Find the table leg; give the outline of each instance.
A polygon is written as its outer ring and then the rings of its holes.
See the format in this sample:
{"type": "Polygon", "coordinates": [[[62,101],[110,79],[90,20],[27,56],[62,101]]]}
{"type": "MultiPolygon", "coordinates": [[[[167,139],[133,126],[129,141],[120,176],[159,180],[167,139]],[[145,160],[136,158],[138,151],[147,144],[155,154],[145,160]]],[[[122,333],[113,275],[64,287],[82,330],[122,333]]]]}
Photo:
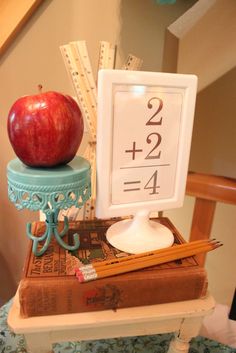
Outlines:
{"type": "Polygon", "coordinates": [[[183,340],[178,337],[178,334],[176,334],[174,339],[170,342],[170,345],[167,353],[188,353],[190,345],[189,342],[191,338],[191,336],[188,341],[187,339],[183,340]]]}
{"type": "Polygon", "coordinates": [[[167,353],[188,353],[190,345],[189,343],[192,338],[198,335],[202,323],[203,317],[194,317],[192,318],[187,318],[183,319],[181,326],[178,332],[176,333],[174,338],[170,343],[169,349],[167,353]]]}
{"type": "Polygon", "coordinates": [[[49,335],[46,333],[28,333],[24,335],[25,337],[27,353],[50,353],[53,351],[52,348],[52,343],[50,342],[49,335]]]}

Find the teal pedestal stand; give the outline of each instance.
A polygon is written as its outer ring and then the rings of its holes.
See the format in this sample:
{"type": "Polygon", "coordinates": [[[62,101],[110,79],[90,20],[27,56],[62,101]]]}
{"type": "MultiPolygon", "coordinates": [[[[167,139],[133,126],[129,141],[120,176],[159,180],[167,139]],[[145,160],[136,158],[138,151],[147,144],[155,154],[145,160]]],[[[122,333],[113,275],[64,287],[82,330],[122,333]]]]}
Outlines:
{"type": "Polygon", "coordinates": [[[25,166],[19,159],[15,159],[9,162],[7,167],[8,189],[8,195],[11,202],[13,202],[18,210],[27,209],[34,211],[42,211],[45,215],[46,219],[45,224],[45,233],[39,237],[34,236],[31,231],[31,223],[27,223],[26,231],[27,235],[33,242],[33,253],[37,256],[41,256],[47,249],[50,243],[52,236],[54,236],[60,245],[67,250],[76,250],[79,246],[79,239],[78,234],[74,234],[74,245],[67,245],[62,238],[67,233],[69,226],[68,218],[64,216],[64,225],[63,230],[59,232],[58,227],[58,215],[61,209],[69,209],[72,205],[80,209],[91,196],[91,167],[89,162],[85,159],[81,157],[75,157],[71,162],[66,165],[59,166],[54,168],[33,168],[25,166]]]}

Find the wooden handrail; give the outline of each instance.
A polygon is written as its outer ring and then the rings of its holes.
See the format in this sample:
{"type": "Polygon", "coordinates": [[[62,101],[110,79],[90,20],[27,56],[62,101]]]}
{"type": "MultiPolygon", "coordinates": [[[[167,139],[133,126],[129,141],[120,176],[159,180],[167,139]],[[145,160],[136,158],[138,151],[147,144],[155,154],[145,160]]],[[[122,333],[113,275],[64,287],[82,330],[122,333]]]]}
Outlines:
{"type": "Polygon", "coordinates": [[[217,176],[197,173],[193,172],[189,172],[187,180],[186,190],[186,194],[192,196],[199,198],[220,202],[232,204],[236,204],[236,179],[228,178],[221,176],[217,176]]]}
{"type": "MultiPolygon", "coordinates": [[[[192,241],[206,239],[210,237],[211,230],[212,226],[217,202],[221,202],[236,205],[236,179],[228,178],[222,176],[218,176],[189,172],[187,177],[186,192],[187,195],[195,197],[195,202],[190,233],[189,240],[192,241]]],[[[205,254],[201,254],[197,256],[200,265],[204,267],[205,259],[205,254]]]]}

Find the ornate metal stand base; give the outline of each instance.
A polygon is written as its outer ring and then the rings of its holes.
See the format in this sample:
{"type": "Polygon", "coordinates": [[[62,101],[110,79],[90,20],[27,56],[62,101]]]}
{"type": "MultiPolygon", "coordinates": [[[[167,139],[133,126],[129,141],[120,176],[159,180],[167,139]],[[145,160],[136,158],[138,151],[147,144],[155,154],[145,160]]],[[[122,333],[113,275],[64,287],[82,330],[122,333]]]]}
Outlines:
{"type": "Polygon", "coordinates": [[[50,243],[52,236],[54,236],[60,245],[67,250],[74,250],[78,249],[80,243],[78,234],[73,235],[74,245],[67,245],[62,238],[67,233],[69,226],[67,217],[64,218],[64,227],[60,232],[58,229],[58,217],[60,210],[67,209],[72,206],[79,208],[83,206],[86,201],[90,198],[91,192],[90,163],[82,157],[75,157],[69,164],[55,168],[31,168],[24,165],[17,158],[8,164],[8,191],[9,199],[15,204],[16,208],[20,210],[26,208],[35,211],[43,210],[46,218],[45,225],[46,226],[45,233],[39,237],[34,236],[31,231],[31,223],[28,223],[26,229],[27,236],[33,241],[33,246],[32,251],[37,256],[41,256],[47,249],[50,243]]]}
{"type": "Polygon", "coordinates": [[[47,249],[50,243],[52,236],[54,236],[60,245],[64,248],[68,250],[77,250],[80,244],[79,237],[78,233],[73,234],[74,244],[70,246],[63,241],[62,238],[67,232],[69,228],[68,218],[64,216],[64,226],[62,231],[58,232],[58,215],[59,211],[57,210],[55,211],[51,211],[50,214],[46,212],[46,219],[45,223],[46,227],[45,233],[39,237],[34,236],[31,231],[31,223],[27,223],[26,229],[27,235],[33,242],[33,246],[32,249],[33,253],[37,256],[41,256],[47,249]],[[39,251],[38,248],[41,242],[45,242],[39,251]]]}

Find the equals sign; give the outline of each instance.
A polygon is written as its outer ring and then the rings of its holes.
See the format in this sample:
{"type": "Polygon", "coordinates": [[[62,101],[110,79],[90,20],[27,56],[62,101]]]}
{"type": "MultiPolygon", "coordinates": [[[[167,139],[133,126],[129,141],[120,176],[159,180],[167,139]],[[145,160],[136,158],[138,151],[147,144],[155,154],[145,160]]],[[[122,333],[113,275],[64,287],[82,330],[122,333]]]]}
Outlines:
{"type": "Polygon", "coordinates": [[[139,184],[142,182],[140,181],[131,181],[127,182],[124,182],[124,185],[131,185],[131,187],[132,188],[128,188],[123,190],[124,192],[129,191],[139,191],[140,189],[140,187],[132,187],[134,184],[139,184]]]}

